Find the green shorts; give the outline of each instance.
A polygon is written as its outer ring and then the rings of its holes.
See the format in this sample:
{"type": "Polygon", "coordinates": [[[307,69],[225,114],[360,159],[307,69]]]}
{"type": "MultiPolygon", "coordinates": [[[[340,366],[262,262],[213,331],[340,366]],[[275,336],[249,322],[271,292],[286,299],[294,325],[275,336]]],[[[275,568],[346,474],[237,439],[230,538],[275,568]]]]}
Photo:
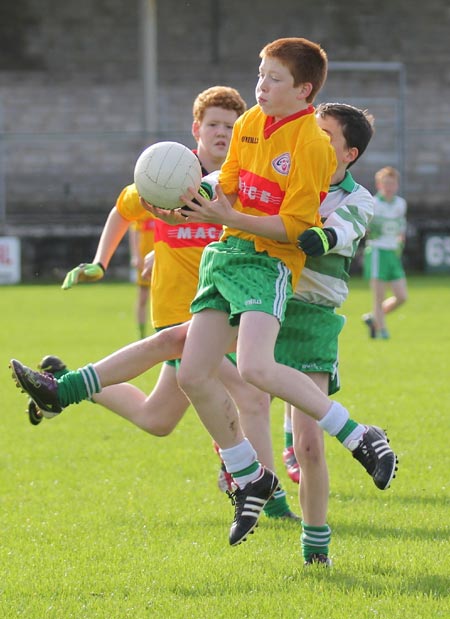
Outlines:
{"type": "Polygon", "coordinates": [[[381,249],[369,246],[366,246],[364,253],[363,273],[365,279],[376,279],[384,281],[393,281],[406,278],[401,259],[396,250],[389,250],[381,249]]]}
{"type": "Polygon", "coordinates": [[[284,321],[278,336],[275,348],[275,357],[278,362],[306,373],[326,373],[330,374],[329,387],[329,395],[337,392],[340,388],[340,384],[338,372],[338,337],[345,323],[345,318],[335,312],[333,308],[307,303],[294,298],[288,302],[284,321]]]}
{"type": "Polygon", "coordinates": [[[282,323],[287,301],[292,295],[292,280],[290,271],[282,261],[269,255],[265,252],[259,252],[255,250],[253,242],[234,237],[229,237],[224,241],[210,243],[203,252],[199,270],[200,274],[197,294],[191,305],[190,311],[194,314],[206,309],[215,309],[228,314],[230,325],[235,326],[239,324],[240,314],[249,311],[258,311],[273,315],[282,323]]]}

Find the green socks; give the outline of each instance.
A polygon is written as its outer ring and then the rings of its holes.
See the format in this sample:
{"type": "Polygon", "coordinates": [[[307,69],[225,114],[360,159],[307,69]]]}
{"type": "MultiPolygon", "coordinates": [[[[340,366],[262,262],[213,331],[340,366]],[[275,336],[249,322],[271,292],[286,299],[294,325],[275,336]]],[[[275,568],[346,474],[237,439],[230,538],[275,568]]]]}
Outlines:
{"type": "Polygon", "coordinates": [[[78,403],[84,400],[91,399],[94,394],[100,392],[102,388],[97,373],[92,364],[90,364],[76,371],[68,371],[58,379],[58,397],[62,407],[66,407],[71,404],[78,403]]]}
{"type": "Polygon", "coordinates": [[[144,339],[146,336],[146,323],[139,323],[138,326],[138,330],[140,339],[144,339]]]}
{"type": "Polygon", "coordinates": [[[286,432],[286,430],[284,434],[285,440],[285,448],[288,448],[293,446],[293,433],[291,432],[286,432]]]}
{"type": "Polygon", "coordinates": [[[330,409],[322,419],[318,423],[319,427],[330,435],[336,437],[347,449],[352,449],[351,445],[356,445],[359,440],[366,430],[366,426],[358,423],[351,419],[347,410],[338,402],[332,402],[330,409]]]}
{"type": "Polygon", "coordinates": [[[353,431],[359,424],[358,424],[354,421],[352,419],[348,419],[342,429],[336,434],[336,438],[343,444],[345,440],[353,431]]]}
{"type": "Polygon", "coordinates": [[[309,560],[312,554],[323,554],[328,556],[330,540],[331,540],[331,530],[328,524],[321,526],[314,526],[308,525],[302,521],[302,528],[301,541],[302,553],[305,561],[309,560]]]}
{"type": "Polygon", "coordinates": [[[70,371],[66,368],[59,370],[53,372],[53,376],[57,379],[59,379],[70,371]]]}
{"type": "Polygon", "coordinates": [[[286,496],[286,492],[279,485],[277,489],[270,500],[266,504],[263,510],[266,515],[270,518],[278,518],[290,511],[286,496]]]}
{"type": "Polygon", "coordinates": [[[285,443],[285,448],[293,447],[293,433],[291,413],[290,411],[291,407],[289,405],[289,410],[285,408],[284,420],[283,424],[285,443]]]}
{"type": "Polygon", "coordinates": [[[256,460],[247,467],[238,471],[232,473],[232,477],[235,482],[240,488],[244,488],[246,484],[253,480],[258,478],[261,472],[261,464],[256,460]]]}

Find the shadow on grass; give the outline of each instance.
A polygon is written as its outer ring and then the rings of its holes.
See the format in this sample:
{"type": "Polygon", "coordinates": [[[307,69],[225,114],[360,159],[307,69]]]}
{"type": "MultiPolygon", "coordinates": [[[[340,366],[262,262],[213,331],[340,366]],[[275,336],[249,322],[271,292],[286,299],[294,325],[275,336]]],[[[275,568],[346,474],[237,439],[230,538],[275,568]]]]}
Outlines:
{"type": "MultiPolygon", "coordinates": [[[[404,495],[398,494],[394,496],[379,494],[380,500],[386,499],[393,500],[400,506],[401,504],[407,505],[431,507],[443,507],[448,508],[449,504],[449,496],[443,492],[441,495],[426,495],[426,496],[417,494],[411,495],[404,495]]],[[[339,502],[345,502],[354,503],[356,500],[358,503],[365,502],[372,502],[374,499],[373,495],[355,498],[355,495],[349,494],[340,493],[331,493],[330,498],[339,502]]],[[[384,492],[391,492],[389,490],[384,492]]]]}
{"type": "MultiPolygon", "coordinates": [[[[275,578],[268,589],[265,579],[254,579],[242,580],[235,586],[229,583],[228,592],[235,588],[239,595],[254,595],[259,593],[272,595],[276,594],[277,588],[284,592],[291,585],[297,587],[319,581],[325,581],[330,593],[338,591],[345,594],[364,591],[365,596],[379,597],[406,596],[416,597],[420,595],[437,600],[447,599],[449,595],[449,579],[433,574],[413,576],[405,570],[395,568],[385,569],[375,565],[371,571],[367,570],[359,573],[344,571],[337,567],[326,569],[321,566],[312,569],[298,568],[292,575],[287,575],[280,571],[280,579],[277,583],[275,578]]],[[[224,596],[223,582],[219,579],[187,585],[178,582],[168,589],[177,596],[188,598],[198,598],[224,596]]]]}
{"type": "MultiPolygon", "coordinates": [[[[333,585],[345,593],[362,590],[368,595],[376,597],[384,596],[388,597],[392,595],[399,596],[411,596],[415,597],[419,594],[434,599],[448,599],[449,579],[437,574],[418,575],[414,576],[407,571],[395,568],[386,569],[375,565],[372,573],[366,571],[358,573],[342,571],[337,567],[333,568],[333,572],[329,578],[333,585]]],[[[307,574],[308,579],[318,574],[307,574]]]]}
{"type": "Polygon", "coordinates": [[[380,542],[383,538],[391,539],[393,538],[409,542],[415,540],[448,541],[449,537],[449,530],[445,527],[438,529],[434,528],[430,529],[418,526],[414,527],[406,526],[402,527],[385,525],[385,524],[378,526],[371,522],[362,523],[357,521],[350,523],[344,523],[336,522],[333,526],[333,530],[336,535],[346,535],[359,537],[362,539],[375,539],[380,542]]]}

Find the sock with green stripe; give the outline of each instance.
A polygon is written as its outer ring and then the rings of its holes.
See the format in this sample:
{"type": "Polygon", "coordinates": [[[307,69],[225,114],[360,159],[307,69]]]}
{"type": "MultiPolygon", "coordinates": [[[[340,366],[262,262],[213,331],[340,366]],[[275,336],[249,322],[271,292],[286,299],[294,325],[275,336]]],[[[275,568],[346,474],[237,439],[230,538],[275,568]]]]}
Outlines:
{"type": "Polygon", "coordinates": [[[140,339],[144,339],[146,336],[146,323],[139,323],[138,326],[138,331],[140,339]]]}
{"type": "MultiPolygon", "coordinates": [[[[54,371],[53,374],[53,376],[57,379],[59,379],[70,371],[66,366],[64,369],[54,371]]],[[[95,400],[92,398],[86,398],[93,403],[95,403],[95,400]]]]}
{"type": "Polygon", "coordinates": [[[266,504],[264,508],[264,513],[270,518],[277,518],[281,517],[285,514],[291,510],[287,501],[286,494],[285,490],[279,485],[276,490],[272,497],[266,504]]]}
{"type": "Polygon", "coordinates": [[[90,364],[75,371],[69,371],[58,379],[58,398],[63,408],[71,404],[78,403],[84,400],[91,399],[94,394],[100,392],[102,388],[96,371],[93,365],[90,364]]]}
{"type": "Polygon", "coordinates": [[[327,523],[323,526],[314,526],[306,524],[302,520],[302,528],[301,541],[302,553],[305,561],[309,560],[313,553],[328,555],[331,538],[331,530],[327,523]]]}
{"type": "Polygon", "coordinates": [[[225,465],[227,472],[231,474],[236,484],[242,489],[249,483],[257,479],[262,474],[262,467],[257,459],[255,451],[250,442],[245,438],[242,442],[232,448],[224,449],[219,449],[219,454],[225,465]]]}
{"type": "Polygon", "coordinates": [[[284,420],[284,430],[285,448],[288,448],[293,446],[293,433],[291,416],[289,414],[285,413],[284,420]]]}
{"type": "Polygon", "coordinates": [[[357,446],[357,441],[363,435],[366,430],[366,426],[358,423],[350,418],[347,410],[338,402],[333,402],[329,410],[323,418],[317,423],[321,428],[330,435],[336,437],[345,447],[350,448],[350,444],[357,446]]]}
{"type": "Polygon", "coordinates": [[[357,447],[359,443],[362,436],[367,428],[365,425],[359,424],[350,419],[346,423],[342,429],[335,437],[346,447],[352,451],[357,447]]]}
{"type": "Polygon", "coordinates": [[[59,370],[55,370],[57,371],[53,372],[53,376],[57,379],[61,378],[63,376],[69,372],[70,371],[66,368],[59,370]]]}

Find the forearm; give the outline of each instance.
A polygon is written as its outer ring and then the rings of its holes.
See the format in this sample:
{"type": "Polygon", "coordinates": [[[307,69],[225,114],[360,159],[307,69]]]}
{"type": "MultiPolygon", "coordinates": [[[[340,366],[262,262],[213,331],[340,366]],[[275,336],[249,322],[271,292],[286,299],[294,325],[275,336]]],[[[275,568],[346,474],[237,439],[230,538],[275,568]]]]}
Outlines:
{"type": "Polygon", "coordinates": [[[233,216],[232,214],[227,221],[222,222],[229,227],[270,239],[281,242],[288,242],[288,238],[282,218],[278,215],[264,216],[266,217],[250,215],[237,211],[233,211],[233,216]]]}
{"type": "Polygon", "coordinates": [[[206,200],[197,193],[192,196],[195,200],[195,202],[188,195],[182,196],[189,208],[189,212],[184,211],[185,221],[189,222],[205,222],[218,224],[233,228],[259,236],[282,242],[288,242],[287,232],[281,216],[277,215],[259,216],[251,215],[235,210],[232,206],[236,198],[236,195],[224,194],[219,183],[216,188],[217,199],[213,201],[206,200]]]}
{"type": "Polygon", "coordinates": [[[117,210],[113,208],[110,213],[101,235],[95,256],[92,262],[102,264],[106,270],[114,253],[129,227],[130,222],[123,218],[117,210]]]}
{"type": "Polygon", "coordinates": [[[139,255],[139,232],[135,229],[130,227],[129,232],[129,247],[131,260],[137,263],[139,255]]]}
{"type": "Polygon", "coordinates": [[[342,205],[327,217],[323,224],[324,227],[333,228],[337,236],[337,240],[333,250],[334,253],[341,253],[344,255],[353,255],[360,240],[366,235],[368,227],[373,215],[373,200],[368,193],[358,197],[353,197],[353,201],[348,204],[342,205]]]}

